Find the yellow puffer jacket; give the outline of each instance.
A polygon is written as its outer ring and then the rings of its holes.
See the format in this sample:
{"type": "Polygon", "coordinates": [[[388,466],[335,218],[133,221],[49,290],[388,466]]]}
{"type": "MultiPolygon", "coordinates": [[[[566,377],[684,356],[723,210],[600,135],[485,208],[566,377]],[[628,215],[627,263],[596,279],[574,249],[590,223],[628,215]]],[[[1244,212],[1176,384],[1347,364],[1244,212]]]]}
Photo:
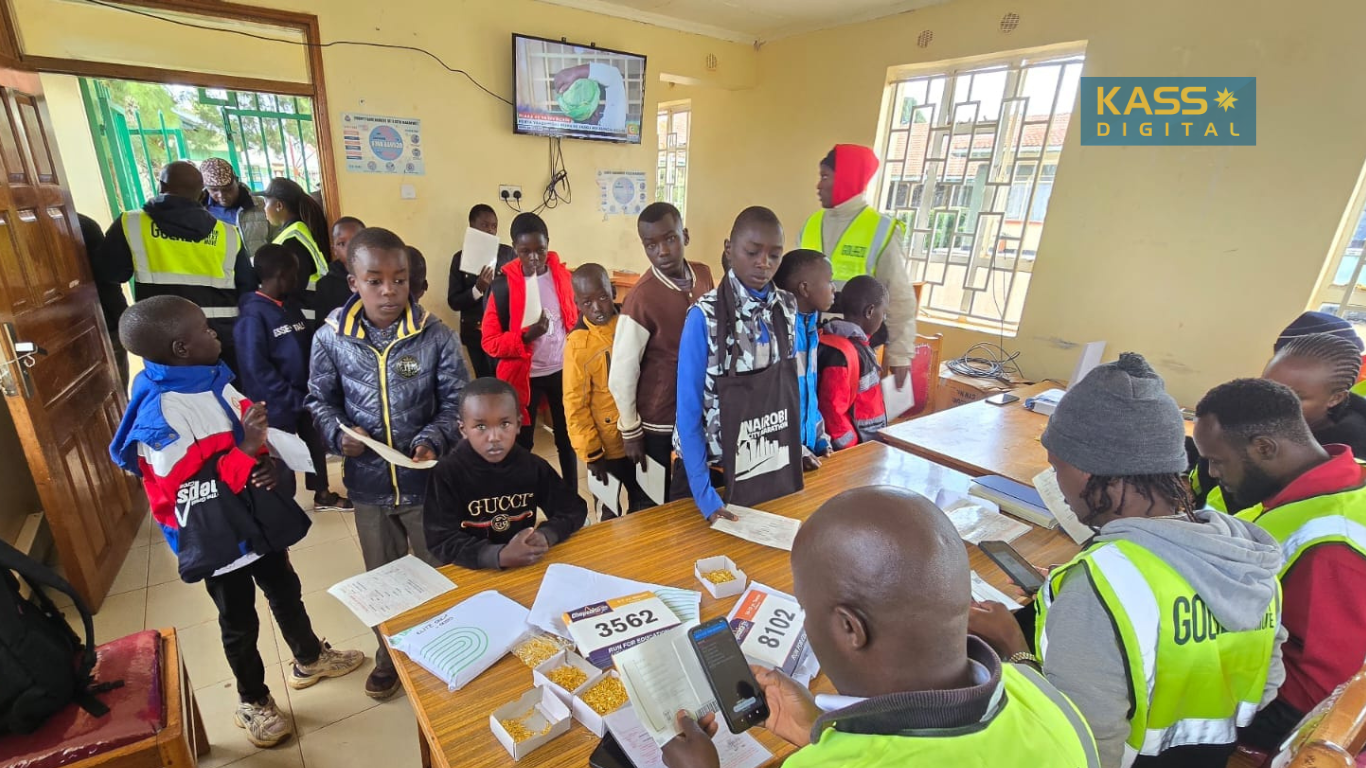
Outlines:
{"type": "Polygon", "coordinates": [[[623,441],[618,428],[619,416],[617,406],[608,388],[611,354],[618,318],[615,314],[605,326],[595,326],[581,315],[579,325],[568,335],[565,346],[563,378],[564,404],[570,440],[580,461],[590,462],[605,458],[616,459],[625,457],[623,441]]]}

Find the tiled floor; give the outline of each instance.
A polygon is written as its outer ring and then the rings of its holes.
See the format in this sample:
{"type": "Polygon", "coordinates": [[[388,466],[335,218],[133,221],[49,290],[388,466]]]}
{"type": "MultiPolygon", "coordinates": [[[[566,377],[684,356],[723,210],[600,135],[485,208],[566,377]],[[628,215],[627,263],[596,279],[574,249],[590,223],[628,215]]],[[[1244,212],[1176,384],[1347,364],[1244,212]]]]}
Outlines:
{"type": "MultiPolygon", "coordinates": [[[[213,749],[199,764],[204,768],[301,768],[345,768],[349,766],[416,766],[419,762],[415,721],[406,697],[401,694],[384,703],[365,697],[363,683],[373,666],[372,660],[346,678],[325,681],[305,691],[289,690],[282,678],[291,657],[263,598],[257,602],[261,617],[260,650],[268,671],[267,683],[285,715],[293,718],[295,737],[270,750],[255,749],[230,719],[239,701],[221,645],[214,606],[201,584],[186,584],[178,580],[175,557],[147,519],[94,622],[96,641],[101,643],[147,628],[175,627],[213,749]]],[[[359,648],[372,658],[376,641],[372,632],[324,590],[336,582],[363,571],[353,517],[345,512],[315,512],[308,536],[291,551],[291,559],[303,585],[304,601],[317,634],[339,648],[359,648]]],[[[551,434],[538,429],[535,452],[559,470],[551,434]]],[[[340,489],[340,463],[329,463],[334,489],[340,489]]],[[[311,510],[311,494],[301,489],[299,502],[311,510]]],[[[69,605],[63,609],[74,628],[80,621],[69,605]]],[[[580,463],[580,493],[588,498],[587,486],[580,463]]]]}

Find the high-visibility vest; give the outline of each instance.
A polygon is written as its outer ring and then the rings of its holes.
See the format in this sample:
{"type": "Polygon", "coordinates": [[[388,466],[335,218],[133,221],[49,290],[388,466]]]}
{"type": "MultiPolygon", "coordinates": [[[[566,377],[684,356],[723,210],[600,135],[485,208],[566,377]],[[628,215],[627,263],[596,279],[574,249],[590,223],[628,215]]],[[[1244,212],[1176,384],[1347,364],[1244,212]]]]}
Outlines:
{"type": "Polygon", "coordinates": [[[1042,768],[1099,768],[1099,758],[1090,728],[1074,705],[1033,669],[1003,663],[1001,679],[1006,695],[996,697],[992,711],[977,725],[951,729],[906,731],[898,734],[873,734],[847,733],[835,727],[824,729],[818,741],[790,756],[784,764],[790,768],[814,768],[818,766],[857,765],[865,768],[915,765],[936,766],[981,766],[1005,763],[1042,768]]]}
{"type": "Polygon", "coordinates": [[[1366,558],[1366,485],[1339,492],[1310,498],[1277,507],[1268,512],[1260,504],[1238,513],[1237,517],[1264,529],[1281,544],[1284,557],[1282,577],[1306,551],[1316,545],[1330,543],[1344,543],[1366,558]]]}
{"type": "Polygon", "coordinates": [[[272,243],[282,245],[292,238],[303,244],[313,260],[315,269],[309,280],[308,290],[316,290],[316,283],[328,270],[328,263],[314,239],[310,231],[302,221],[295,221],[283,229],[274,239],[272,243]]]}
{"type": "MultiPolygon", "coordinates": [[[[136,285],[202,287],[236,292],[235,268],[237,255],[240,249],[240,235],[236,227],[217,221],[208,235],[197,242],[171,236],[163,232],[153,219],[141,209],[123,213],[122,227],[132,258],[136,285]]],[[[237,317],[235,293],[225,300],[226,306],[204,306],[204,302],[198,302],[208,318],[237,317]]]]}
{"type": "MultiPolygon", "coordinates": [[[[878,263],[894,238],[903,236],[904,228],[900,222],[879,213],[871,207],[865,207],[854,219],[841,235],[833,251],[827,254],[833,265],[834,280],[840,285],[859,275],[876,275],[878,263]]],[[[800,240],[800,248],[824,252],[824,237],[823,228],[826,211],[822,210],[812,215],[803,227],[800,240]]]]}
{"type": "Polygon", "coordinates": [[[1257,628],[1233,632],[1222,627],[1189,582],[1164,561],[1140,545],[1127,541],[1108,541],[1091,546],[1067,564],[1054,570],[1037,599],[1036,644],[1040,658],[1047,664],[1046,616],[1066,574],[1074,568],[1085,568],[1119,635],[1133,706],[1123,765],[1130,766],[1139,755],[1153,756],[1180,745],[1227,745],[1237,741],[1237,728],[1251,723],[1263,696],[1280,619],[1280,587],[1257,628]]]}

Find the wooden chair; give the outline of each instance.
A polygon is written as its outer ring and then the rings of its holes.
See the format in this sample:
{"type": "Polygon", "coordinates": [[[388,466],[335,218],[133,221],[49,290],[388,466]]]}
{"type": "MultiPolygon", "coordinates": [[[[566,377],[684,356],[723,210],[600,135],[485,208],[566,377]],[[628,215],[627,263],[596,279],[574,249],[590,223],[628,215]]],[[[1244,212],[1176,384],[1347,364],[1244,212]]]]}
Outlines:
{"type": "Polygon", "coordinates": [[[1349,768],[1357,765],[1357,758],[1366,748],[1366,667],[1314,709],[1289,748],[1289,768],[1349,768]]]}
{"type": "Polygon", "coordinates": [[[209,743],[180,653],[174,628],[141,632],[100,646],[95,674],[96,681],[124,680],[125,686],[96,696],[112,710],[107,716],[95,719],[74,704],[58,713],[33,734],[0,738],[0,765],[17,768],[195,768],[198,758],[209,752],[209,743]],[[150,673],[153,659],[157,660],[155,676],[150,673]]]}

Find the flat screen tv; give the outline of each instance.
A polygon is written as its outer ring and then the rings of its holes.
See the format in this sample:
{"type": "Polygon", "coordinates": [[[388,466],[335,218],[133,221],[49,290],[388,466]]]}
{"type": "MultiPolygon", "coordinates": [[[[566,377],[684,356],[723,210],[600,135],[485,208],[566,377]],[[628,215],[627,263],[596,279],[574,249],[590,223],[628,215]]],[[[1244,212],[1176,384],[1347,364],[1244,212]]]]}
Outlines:
{"type": "Polygon", "coordinates": [[[645,56],[515,34],[513,38],[515,82],[515,133],[562,138],[595,140],[640,144],[644,110],[645,56]]]}

